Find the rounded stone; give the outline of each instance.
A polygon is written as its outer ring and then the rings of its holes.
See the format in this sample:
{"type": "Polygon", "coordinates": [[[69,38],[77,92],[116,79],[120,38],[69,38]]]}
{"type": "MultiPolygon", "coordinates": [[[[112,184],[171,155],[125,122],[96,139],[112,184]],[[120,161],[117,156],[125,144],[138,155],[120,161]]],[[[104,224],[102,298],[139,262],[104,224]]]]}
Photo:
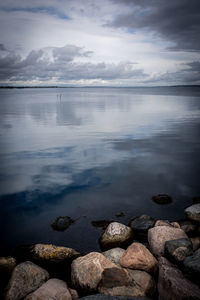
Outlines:
{"type": "Polygon", "coordinates": [[[197,222],[200,222],[200,203],[196,204],[195,204],[185,209],[185,213],[188,218],[197,222]]]}

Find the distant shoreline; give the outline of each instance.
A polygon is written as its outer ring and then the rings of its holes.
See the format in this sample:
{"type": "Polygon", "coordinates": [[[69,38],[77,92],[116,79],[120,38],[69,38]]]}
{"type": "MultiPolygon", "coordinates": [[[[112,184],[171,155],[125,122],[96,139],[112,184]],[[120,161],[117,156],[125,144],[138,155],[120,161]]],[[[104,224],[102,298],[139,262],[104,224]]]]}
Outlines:
{"type": "Polygon", "coordinates": [[[178,87],[184,88],[188,88],[195,87],[200,88],[200,85],[171,85],[169,86],[132,86],[119,86],[121,87],[113,86],[0,86],[0,89],[15,89],[15,88],[19,89],[34,88],[115,88],[119,89],[124,88],[137,89],[146,88],[144,89],[151,88],[153,89],[158,88],[180,88],[178,87]]]}

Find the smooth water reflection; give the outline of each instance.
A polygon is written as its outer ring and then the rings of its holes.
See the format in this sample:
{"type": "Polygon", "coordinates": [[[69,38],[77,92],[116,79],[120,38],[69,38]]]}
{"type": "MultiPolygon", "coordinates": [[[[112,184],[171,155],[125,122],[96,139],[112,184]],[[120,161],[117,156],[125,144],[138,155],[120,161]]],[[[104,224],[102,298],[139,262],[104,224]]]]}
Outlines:
{"type": "Polygon", "coordinates": [[[126,89],[80,88],[66,89],[17,89],[0,91],[0,133],[1,141],[0,160],[1,164],[0,183],[1,237],[3,234],[3,248],[9,248],[21,243],[48,242],[70,246],[82,251],[98,249],[97,240],[101,232],[89,223],[96,219],[117,219],[114,215],[120,211],[125,211],[125,217],[118,219],[126,223],[132,216],[146,213],[158,218],[176,219],[182,217],[184,206],[191,203],[191,198],[200,194],[198,175],[200,170],[199,144],[200,122],[200,88],[126,89]],[[65,232],[54,232],[50,226],[56,217],[66,215],[80,219],[65,232]],[[169,193],[175,200],[172,205],[158,206],[150,201],[151,196],[160,193],[169,193]]]}

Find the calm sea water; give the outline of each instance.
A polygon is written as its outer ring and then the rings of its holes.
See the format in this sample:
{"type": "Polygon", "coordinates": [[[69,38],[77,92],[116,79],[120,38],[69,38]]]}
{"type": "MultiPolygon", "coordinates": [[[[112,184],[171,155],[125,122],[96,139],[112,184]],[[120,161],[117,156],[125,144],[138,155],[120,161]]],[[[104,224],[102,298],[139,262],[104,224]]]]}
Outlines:
{"type": "Polygon", "coordinates": [[[1,143],[0,156],[0,220],[1,252],[4,253],[19,244],[40,242],[68,246],[84,252],[99,249],[98,240],[103,229],[92,227],[91,220],[117,220],[125,224],[134,216],[146,213],[153,217],[174,220],[184,217],[183,208],[190,204],[192,197],[200,195],[199,175],[200,171],[200,87],[180,88],[78,88],[54,89],[0,89],[0,139],[1,143]],[[50,225],[57,216],[69,216],[78,220],[64,232],[54,231],[50,225]],[[166,193],[172,196],[174,200],[170,205],[159,206],[151,201],[151,197],[159,193],[166,193]],[[122,211],[125,215],[120,218],[115,215],[122,211]]]}

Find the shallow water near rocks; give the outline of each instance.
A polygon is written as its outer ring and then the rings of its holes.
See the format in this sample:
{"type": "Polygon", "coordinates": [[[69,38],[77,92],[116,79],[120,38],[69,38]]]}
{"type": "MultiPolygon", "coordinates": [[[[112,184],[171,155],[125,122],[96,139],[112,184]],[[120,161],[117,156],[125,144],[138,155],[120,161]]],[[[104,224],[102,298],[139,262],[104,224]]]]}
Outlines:
{"type": "Polygon", "coordinates": [[[176,220],[184,217],[184,207],[191,204],[191,199],[200,195],[199,175],[200,171],[200,87],[172,87],[170,88],[74,88],[0,89],[0,139],[1,143],[0,156],[0,215],[1,253],[8,253],[17,245],[27,243],[51,243],[71,247],[83,252],[99,250],[98,240],[103,228],[92,226],[91,222],[97,220],[114,220],[127,224],[133,216],[148,214],[154,218],[176,220]],[[54,231],[51,225],[58,216],[67,216],[78,220],[63,232],[54,231]],[[159,206],[150,199],[156,194],[169,194],[174,201],[170,204],[159,206]]]}

